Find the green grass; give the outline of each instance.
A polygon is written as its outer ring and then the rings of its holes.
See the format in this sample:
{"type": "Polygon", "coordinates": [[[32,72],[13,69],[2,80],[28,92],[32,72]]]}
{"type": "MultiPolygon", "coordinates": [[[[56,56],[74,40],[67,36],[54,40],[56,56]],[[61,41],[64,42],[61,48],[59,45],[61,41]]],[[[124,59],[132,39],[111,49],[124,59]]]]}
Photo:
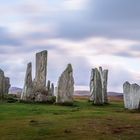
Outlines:
{"type": "Polygon", "coordinates": [[[140,140],[140,112],[132,112],[124,110],[122,102],[112,102],[108,105],[104,106],[94,106],[90,103],[85,100],[77,100],[74,104],[74,106],[62,106],[56,105],[36,104],[14,103],[0,103],[0,140],[140,140]]]}

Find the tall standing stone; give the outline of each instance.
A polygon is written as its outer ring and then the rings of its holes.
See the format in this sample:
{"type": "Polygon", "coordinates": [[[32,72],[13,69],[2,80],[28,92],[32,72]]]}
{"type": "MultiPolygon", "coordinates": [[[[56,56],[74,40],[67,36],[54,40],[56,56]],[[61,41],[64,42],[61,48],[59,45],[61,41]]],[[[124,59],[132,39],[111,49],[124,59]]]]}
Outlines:
{"type": "Polygon", "coordinates": [[[45,91],[46,89],[46,83],[47,69],[47,52],[46,50],[41,52],[40,52],[36,54],[36,72],[35,76],[34,85],[35,92],[45,91]]]}
{"type": "Polygon", "coordinates": [[[4,95],[4,89],[5,91],[4,86],[5,80],[4,73],[0,68],[0,99],[3,99],[4,95]]]}
{"type": "Polygon", "coordinates": [[[129,82],[125,82],[123,86],[123,90],[124,94],[123,93],[124,99],[124,105],[126,109],[131,109],[129,110],[134,109],[140,109],[140,86],[136,84],[130,84],[129,82]]]}
{"type": "Polygon", "coordinates": [[[5,94],[8,94],[10,86],[11,86],[10,82],[10,78],[9,77],[5,77],[5,94]]]}
{"type": "Polygon", "coordinates": [[[123,94],[124,92],[123,96],[124,100],[124,105],[126,109],[127,109],[131,108],[131,104],[132,104],[130,99],[131,97],[130,98],[131,94],[130,96],[131,88],[131,84],[129,82],[125,82],[123,85],[123,94]]]}
{"type": "Polygon", "coordinates": [[[95,69],[93,69],[91,70],[90,83],[90,93],[91,93],[90,97],[90,101],[94,101],[94,96],[95,98],[94,93],[94,86],[95,88],[94,83],[95,73],[95,69]]]}
{"type": "Polygon", "coordinates": [[[104,98],[104,103],[108,103],[108,98],[107,91],[108,77],[108,70],[104,70],[103,73],[103,77],[102,81],[103,79],[102,84],[102,89],[103,91],[102,90],[104,98]]]}
{"type": "Polygon", "coordinates": [[[73,73],[72,65],[70,64],[68,64],[67,68],[65,70],[61,75],[59,78],[58,83],[57,89],[56,102],[61,104],[62,102],[62,104],[65,103],[73,103],[74,86],[74,82],[73,73]]]}
{"type": "Polygon", "coordinates": [[[91,73],[90,84],[90,92],[91,96],[90,97],[90,101],[93,101],[93,103],[98,105],[106,103],[108,103],[107,90],[107,86],[108,74],[108,70],[102,70],[102,67],[99,67],[99,69],[95,68],[96,69],[92,69],[91,73]]]}
{"type": "Polygon", "coordinates": [[[3,99],[5,94],[8,94],[10,86],[10,78],[6,77],[5,78],[4,71],[0,69],[0,99],[3,99]]]}
{"type": "Polygon", "coordinates": [[[24,83],[25,81],[23,89],[21,96],[21,99],[26,101],[31,100],[31,95],[33,91],[33,87],[32,76],[32,63],[31,62],[27,64],[27,68],[25,78],[25,79],[24,83]]]}
{"type": "Polygon", "coordinates": [[[54,96],[54,84],[52,82],[51,87],[50,91],[51,89],[51,95],[54,96]]]}
{"type": "Polygon", "coordinates": [[[103,98],[102,94],[103,96],[102,91],[102,82],[100,73],[97,68],[95,68],[95,72],[94,85],[94,96],[95,96],[94,100],[94,104],[101,105],[99,104],[103,104],[103,98]]]}
{"type": "Polygon", "coordinates": [[[50,88],[51,84],[50,80],[48,80],[47,85],[47,94],[50,95],[51,95],[50,91],[51,87],[50,88]]]}

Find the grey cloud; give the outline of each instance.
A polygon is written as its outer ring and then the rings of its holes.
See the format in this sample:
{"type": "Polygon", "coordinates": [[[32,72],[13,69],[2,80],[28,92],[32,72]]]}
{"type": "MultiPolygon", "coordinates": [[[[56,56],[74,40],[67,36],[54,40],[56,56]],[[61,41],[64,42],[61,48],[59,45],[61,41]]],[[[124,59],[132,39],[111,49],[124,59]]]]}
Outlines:
{"type": "Polygon", "coordinates": [[[120,52],[112,54],[114,55],[124,57],[136,57],[132,54],[130,53],[132,52],[120,52]]]}
{"type": "Polygon", "coordinates": [[[19,46],[23,43],[18,39],[11,36],[13,35],[10,35],[8,31],[4,28],[0,27],[0,45],[10,45],[19,46]]]}
{"type": "Polygon", "coordinates": [[[133,1],[131,0],[116,0],[118,1],[110,0],[90,0],[89,4],[86,9],[87,10],[81,11],[77,11],[74,13],[68,14],[65,16],[60,17],[60,19],[56,19],[59,21],[57,21],[59,26],[59,32],[58,36],[65,38],[78,39],[83,39],[87,37],[93,36],[106,37],[111,38],[115,38],[134,39],[139,40],[140,36],[140,30],[139,26],[140,22],[140,18],[139,16],[140,10],[139,5],[140,7],[140,1],[138,0],[133,1]],[[73,14],[73,16],[70,15],[73,14]]]}

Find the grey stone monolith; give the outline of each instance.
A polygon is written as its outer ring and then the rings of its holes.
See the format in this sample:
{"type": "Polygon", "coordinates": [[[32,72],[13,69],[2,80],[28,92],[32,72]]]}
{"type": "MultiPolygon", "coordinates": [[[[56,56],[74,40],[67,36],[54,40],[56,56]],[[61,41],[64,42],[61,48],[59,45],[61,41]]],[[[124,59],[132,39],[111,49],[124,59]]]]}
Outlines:
{"type": "Polygon", "coordinates": [[[88,100],[93,101],[94,104],[101,105],[107,103],[108,103],[107,88],[108,74],[108,70],[103,70],[102,67],[99,67],[99,69],[96,68],[91,70],[90,85],[90,99],[88,100]]]}
{"type": "Polygon", "coordinates": [[[34,83],[34,92],[44,92],[46,89],[46,83],[47,69],[47,52],[46,50],[41,52],[40,52],[36,54],[36,71],[34,83]]]}
{"type": "Polygon", "coordinates": [[[25,77],[23,90],[21,96],[21,100],[30,101],[31,99],[32,101],[31,96],[33,93],[33,89],[32,74],[32,63],[31,62],[27,64],[26,74],[25,77]]]}
{"type": "Polygon", "coordinates": [[[62,104],[65,103],[73,103],[74,86],[74,82],[73,73],[72,65],[70,64],[68,64],[67,68],[65,70],[61,75],[59,78],[58,83],[56,97],[56,102],[61,104],[62,102],[62,104]]]}
{"type": "Polygon", "coordinates": [[[136,109],[140,109],[140,86],[137,84],[130,84],[129,82],[125,82],[123,85],[123,91],[124,103],[124,107],[127,109],[131,109],[129,110],[136,109]]]}

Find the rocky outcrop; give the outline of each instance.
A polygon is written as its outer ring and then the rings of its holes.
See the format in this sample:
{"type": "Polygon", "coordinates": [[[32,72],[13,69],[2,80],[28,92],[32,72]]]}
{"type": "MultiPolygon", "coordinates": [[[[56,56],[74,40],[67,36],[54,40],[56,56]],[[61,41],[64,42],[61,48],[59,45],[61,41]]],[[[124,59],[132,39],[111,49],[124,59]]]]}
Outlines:
{"type": "Polygon", "coordinates": [[[31,94],[33,94],[33,89],[32,74],[32,63],[31,62],[27,64],[27,68],[25,78],[25,79],[24,83],[25,81],[24,85],[21,96],[21,100],[23,100],[27,101],[31,100],[31,94]]]}
{"type": "Polygon", "coordinates": [[[124,95],[123,93],[124,99],[124,105],[126,109],[131,109],[129,110],[134,109],[140,109],[140,86],[136,84],[130,84],[129,82],[125,82],[123,86],[123,91],[124,95]]]}
{"type": "Polygon", "coordinates": [[[101,105],[107,103],[108,103],[107,90],[107,86],[108,74],[108,70],[102,70],[102,67],[99,67],[99,69],[95,68],[96,69],[92,69],[91,73],[90,82],[90,101],[94,101],[92,102],[97,105],[101,105]]]}
{"type": "Polygon", "coordinates": [[[0,99],[3,99],[5,94],[8,94],[10,86],[10,79],[7,77],[5,77],[4,72],[4,71],[0,69],[0,99]]]}
{"type": "Polygon", "coordinates": [[[52,85],[50,81],[49,80],[46,87],[47,71],[47,51],[43,51],[36,54],[36,69],[35,78],[33,82],[32,79],[32,65],[30,62],[27,66],[26,74],[25,78],[25,82],[23,90],[21,97],[21,100],[32,102],[50,102],[52,98],[54,102],[54,88],[53,83],[52,85]]]}
{"type": "Polygon", "coordinates": [[[59,78],[58,83],[56,95],[56,102],[61,104],[66,103],[73,103],[74,86],[74,82],[73,73],[72,65],[70,64],[68,64],[67,68],[65,70],[61,75],[59,78]]]}

